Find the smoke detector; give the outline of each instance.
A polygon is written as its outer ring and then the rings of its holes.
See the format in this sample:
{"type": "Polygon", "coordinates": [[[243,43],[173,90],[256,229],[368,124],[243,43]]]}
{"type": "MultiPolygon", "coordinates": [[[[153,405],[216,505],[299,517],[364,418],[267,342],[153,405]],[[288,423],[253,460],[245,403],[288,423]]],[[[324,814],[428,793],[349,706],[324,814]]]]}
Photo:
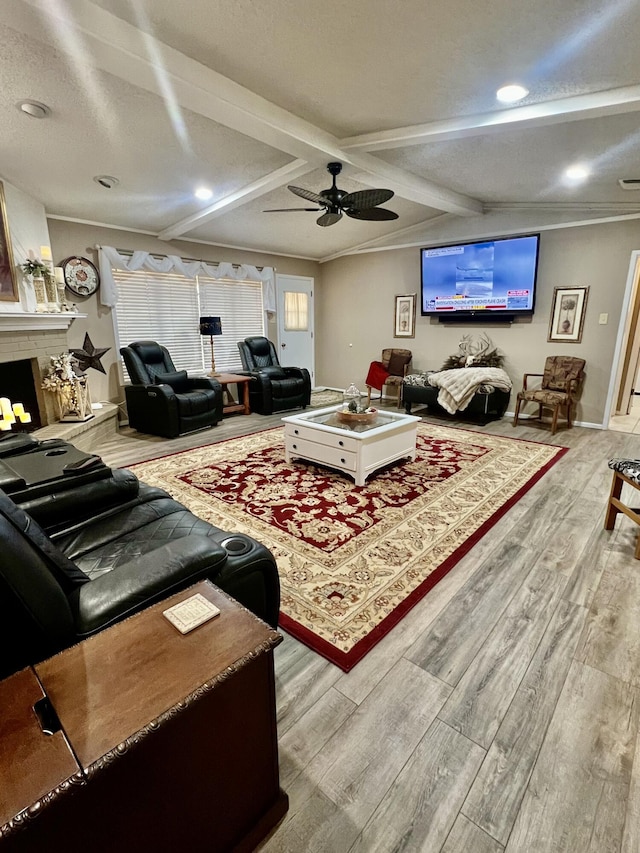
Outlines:
{"type": "Polygon", "coordinates": [[[17,103],[18,107],[22,112],[31,117],[39,119],[43,119],[49,115],[51,111],[47,105],[36,101],[28,100],[17,103]]]}
{"type": "Polygon", "coordinates": [[[101,186],[105,188],[110,189],[117,185],[119,181],[116,177],[105,175],[97,175],[92,179],[101,186]]]}
{"type": "Polygon", "coordinates": [[[624,190],[640,190],[640,178],[620,179],[618,181],[619,186],[624,190]]]}

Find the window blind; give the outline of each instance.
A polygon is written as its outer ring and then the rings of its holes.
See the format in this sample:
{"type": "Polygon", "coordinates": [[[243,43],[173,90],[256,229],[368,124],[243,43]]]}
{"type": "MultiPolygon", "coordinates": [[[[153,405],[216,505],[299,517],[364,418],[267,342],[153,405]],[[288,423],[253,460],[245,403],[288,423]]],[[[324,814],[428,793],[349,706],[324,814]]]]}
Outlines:
{"type": "Polygon", "coordinates": [[[215,280],[206,278],[188,279],[178,275],[141,270],[137,271],[114,270],[113,275],[119,296],[115,315],[120,346],[125,346],[136,340],[154,340],[167,348],[177,369],[191,371],[208,371],[211,365],[210,340],[199,333],[199,317],[209,315],[220,316],[223,334],[214,338],[216,369],[221,372],[232,372],[242,368],[237,342],[247,336],[264,334],[262,287],[261,282],[215,280]]]}
{"type": "MultiPolygon", "coordinates": [[[[222,335],[214,337],[214,346],[216,367],[219,372],[236,372],[242,368],[237,342],[249,336],[264,334],[264,316],[262,282],[221,280],[208,279],[199,276],[198,281],[202,315],[221,316],[222,335]]],[[[205,351],[210,352],[209,339],[204,337],[205,351]]]]}

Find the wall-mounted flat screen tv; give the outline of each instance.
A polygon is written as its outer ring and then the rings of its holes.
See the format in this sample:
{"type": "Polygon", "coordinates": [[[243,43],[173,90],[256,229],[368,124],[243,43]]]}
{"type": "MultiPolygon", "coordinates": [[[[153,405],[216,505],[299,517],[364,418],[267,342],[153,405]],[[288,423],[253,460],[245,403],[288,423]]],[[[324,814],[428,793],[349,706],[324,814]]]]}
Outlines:
{"type": "Polygon", "coordinates": [[[444,320],[459,317],[485,318],[489,315],[507,317],[532,314],[534,310],[539,243],[539,234],[500,238],[421,249],[421,314],[425,316],[437,316],[444,320]]]}

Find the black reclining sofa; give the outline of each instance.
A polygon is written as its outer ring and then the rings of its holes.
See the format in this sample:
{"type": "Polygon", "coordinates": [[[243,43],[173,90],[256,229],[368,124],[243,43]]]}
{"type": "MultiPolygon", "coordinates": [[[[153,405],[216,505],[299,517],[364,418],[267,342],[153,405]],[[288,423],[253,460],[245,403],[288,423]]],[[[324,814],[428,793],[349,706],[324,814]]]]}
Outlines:
{"type": "Polygon", "coordinates": [[[278,571],[273,555],[266,547],[244,534],[224,532],[194,515],[163,490],[143,484],[128,470],[110,470],[99,457],[82,453],[64,441],[27,443],[0,458],[0,678],[45,658],[206,577],[275,628],[277,624],[280,595],[278,571]]]}

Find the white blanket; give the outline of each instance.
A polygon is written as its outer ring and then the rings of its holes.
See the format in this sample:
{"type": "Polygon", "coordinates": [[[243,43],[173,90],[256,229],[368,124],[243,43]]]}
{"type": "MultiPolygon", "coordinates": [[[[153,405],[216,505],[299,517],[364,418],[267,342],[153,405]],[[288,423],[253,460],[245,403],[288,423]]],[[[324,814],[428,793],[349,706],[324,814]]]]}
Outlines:
{"type": "Polygon", "coordinates": [[[468,406],[480,385],[489,385],[496,389],[510,391],[513,385],[507,373],[499,368],[477,367],[466,367],[466,368],[446,370],[430,374],[427,379],[430,385],[439,388],[438,402],[450,415],[463,410],[468,406]]]}

